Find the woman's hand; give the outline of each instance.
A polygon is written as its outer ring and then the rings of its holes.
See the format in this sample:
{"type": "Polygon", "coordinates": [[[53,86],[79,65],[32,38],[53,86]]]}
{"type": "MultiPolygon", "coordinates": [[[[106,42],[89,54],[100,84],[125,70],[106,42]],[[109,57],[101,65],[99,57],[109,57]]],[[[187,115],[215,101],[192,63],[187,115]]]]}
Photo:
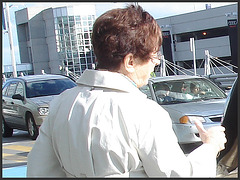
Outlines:
{"type": "Polygon", "coordinates": [[[194,122],[199,132],[200,137],[203,143],[211,144],[215,147],[216,153],[217,155],[217,153],[225,148],[225,144],[227,141],[225,134],[225,128],[222,126],[218,126],[212,127],[207,130],[205,129],[200,121],[197,120],[194,122]]]}

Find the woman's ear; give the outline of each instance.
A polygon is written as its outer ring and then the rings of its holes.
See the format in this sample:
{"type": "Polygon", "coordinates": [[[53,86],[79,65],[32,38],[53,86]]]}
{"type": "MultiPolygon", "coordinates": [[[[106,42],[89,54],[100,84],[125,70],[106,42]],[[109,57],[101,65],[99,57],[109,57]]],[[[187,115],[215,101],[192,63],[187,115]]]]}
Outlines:
{"type": "Polygon", "coordinates": [[[132,53],[127,54],[124,58],[124,66],[127,72],[128,71],[130,73],[134,72],[135,70],[134,66],[135,68],[135,60],[132,53]]]}

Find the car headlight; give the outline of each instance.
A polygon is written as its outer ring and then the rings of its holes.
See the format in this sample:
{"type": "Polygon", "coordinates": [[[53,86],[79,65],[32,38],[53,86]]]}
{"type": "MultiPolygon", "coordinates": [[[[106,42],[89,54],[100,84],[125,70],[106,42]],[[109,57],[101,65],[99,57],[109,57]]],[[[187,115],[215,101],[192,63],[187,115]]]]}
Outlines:
{"type": "Polygon", "coordinates": [[[197,120],[198,120],[202,122],[206,122],[204,118],[200,116],[182,116],[179,120],[180,123],[185,124],[189,123],[189,122],[193,124],[194,124],[194,121],[197,120]]]}
{"type": "Polygon", "coordinates": [[[49,112],[49,108],[47,107],[40,107],[39,109],[38,107],[39,114],[42,115],[48,115],[49,112]]]}

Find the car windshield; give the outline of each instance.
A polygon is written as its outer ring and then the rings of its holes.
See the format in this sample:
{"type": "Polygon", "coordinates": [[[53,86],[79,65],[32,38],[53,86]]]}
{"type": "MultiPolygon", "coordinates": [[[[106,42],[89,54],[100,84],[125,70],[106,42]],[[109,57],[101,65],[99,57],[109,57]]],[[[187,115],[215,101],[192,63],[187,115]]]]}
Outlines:
{"type": "Polygon", "coordinates": [[[30,82],[26,83],[26,97],[29,98],[44,96],[57,95],[63,92],[64,90],[69,89],[77,85],[72,81],[68,79],[51,79],[49,80],[45,80],[30,82]]]}
{"type": "MultiPolygon", "coordinates": [[[[219,88],[215,85],[209,81],[205,79],[195,78],[191,79],[177,80],[168,81],[164,81],[158,82],[152,84],[152,88],[154,93],[155,98],[156,98],[158,103],[162,105],[181,103],[191,102],[196,101],[200,101],[212,99],[219,99],[226,98],[226,94],[219,88]]],[[[146,94],[147,94],[148,98],[151,98],[152,94],[150,92],[149,86],[145,86],[140,89],[140,90],[146,94]]]]}

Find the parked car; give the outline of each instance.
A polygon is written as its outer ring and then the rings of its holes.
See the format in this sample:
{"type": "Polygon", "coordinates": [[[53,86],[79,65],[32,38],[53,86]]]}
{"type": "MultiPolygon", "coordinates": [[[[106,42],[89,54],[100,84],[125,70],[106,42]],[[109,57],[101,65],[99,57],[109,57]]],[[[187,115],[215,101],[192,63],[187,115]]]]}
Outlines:
{"type": "Polygon", "coordinates": [[[224,114],[222,120],[222,126],[224,126],[226,135],[227,141],[225,145],[225,149],[221,151],[217,159],[218,163],[218,167],[217,171],[218,173],[218,177],[238,178],[238,126],[238,97],[238,79],[236,79],[227,99],[226,106],[224,112],[224,114]]]}
{"type": "Polygon", "coordinates": [[[60,75],[44,74],[46,75],[32,75],[14,78],[10,78],[4,85],[2,91],[2,133],[3,137],[11,137],[13,134],[13,129],[27,130],[30,136],[33,140],[37,138],[38,134],[38,129],[44,120],[48,113],[49,102],[54,98],[54,96],[58,95],[67,89],[73,88],[77,84],[67,77],[60,75]]]}
{"type": "MultiPolygon", "coordinates": [[[[222,116],[223,116],[224,106],[227,96],[224,91],[211,81],[206,78],[198,76],[180,75],[175,76],[171,76],[159,77],[150,78],[147,85],[139,89],[146,94],[151,99],[155,101],[163,107],[169,114],[172,120],[173,125],[173,129],[178,139],[179,144],[201,143],[198,131],[193,122],[195,119],[199,119],[203,124],[203,126],[207,129],[213,126],[220,125],[222,116]]],[[[158,118],[163,121],[165,119],[160,119],[161,117],[158,118]]]]}

